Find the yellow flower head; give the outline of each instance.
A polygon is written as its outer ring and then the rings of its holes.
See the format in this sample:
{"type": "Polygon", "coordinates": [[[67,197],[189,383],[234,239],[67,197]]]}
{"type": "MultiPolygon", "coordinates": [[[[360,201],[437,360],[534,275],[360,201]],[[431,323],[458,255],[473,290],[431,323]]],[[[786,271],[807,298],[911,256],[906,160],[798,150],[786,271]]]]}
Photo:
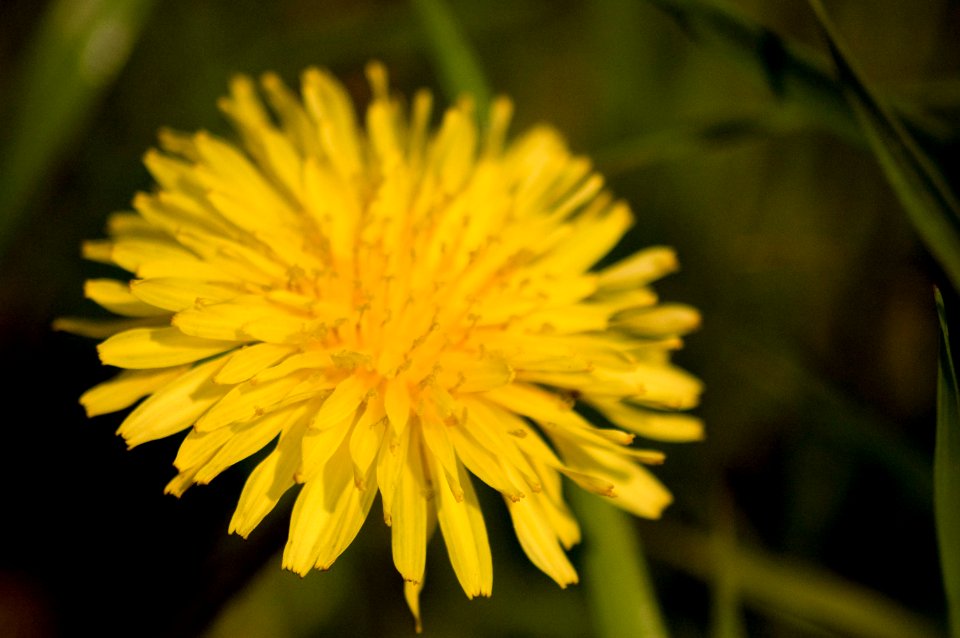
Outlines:
{"type": "Polygon", "coordinates": [[[562,586],[578,581],[564,550],[579,541],[579,527],[562,499],[561,476],[637,515],[656,518],[672,497],[641,463],[660,463],[662,454],[633,447],[634,434],[662,440],[695,440],[703,434],[698,419],[670,411],[695,405],[701,383],[669,363],[669,354],[699,321],[695,309],[659,302],[647,284],[677,268],[673,251],[655,246],[600,270],[590,270],[617,243],[632,221],[628,205],[609,196],[587,159],[571,155],[556,132],[541,126],[508,143],[505,139],[512,104],[496,100],[481,133],[468,101],[446,111],[436,132],[430,129],[431,96],[420,91],[408,110],[389,92],[384,68],[374,63],[366,69],[374,95],[361,128],[345,88],[325,71],[310,68],[302,76],[302,101],[271,74],[261,80],[269,111],[249,78],[237,77],[220,106],[239,131],[239,146],[205,133],[161,133],[163,152],[149,151],[144,161],[158,183],[154,193],[136,195],[133,212],[112,215],[108,239],[85,244],[85,256],[129,270],[133,281],[88,280],[85,295],[126,319],[99,324],[65,319],[62,328],[107,339],[98,346],[102,362],[125,370],[80,398],[90,416],[121,410],[144,398],[118,429],[131,447],[187,430],[167,491],[178,495],[262,449],[271,448],[247,479],[229,529],[246,537],[295,483],[300,483],[283,558],[284,566],[298,573],[328,568],[355,537],[379,492],[385,521],[392,528],[393,557],[416,615],[428,539],[438,523],[459,582],[469,597],[491,594],[491,552],[471,474],[502,494],[522,547],[532,562],[562,586]],[[587,406],[617,427],[594,427],[575,407],[587,406]]]}

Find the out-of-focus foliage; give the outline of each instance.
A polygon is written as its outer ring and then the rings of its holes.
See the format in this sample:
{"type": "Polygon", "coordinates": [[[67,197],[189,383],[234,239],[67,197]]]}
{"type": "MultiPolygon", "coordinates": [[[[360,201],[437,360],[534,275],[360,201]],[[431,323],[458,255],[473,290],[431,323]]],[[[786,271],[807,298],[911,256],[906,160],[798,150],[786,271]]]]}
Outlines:
{"type": "MultiPolygon", "coordinates": [[[[75,398],[104,376],[90,343],[49,332],[52,317],[96,311],[79,297],[83,279],[104,273],[78,258],[80,240],[99,235],[107,213],[128,206],[132,194],[151,185],[139,161],[160,127],[229,131],[214,105],[232,73],[276,70],[291,84],[310,63],[330,67],[362,103],[368,95],[362,68],[371,57],[384,61],[403,94],[425,85],[441,97],[465,82],[508,94],[516,101],[516,131],[543,120],[554,124],[607,174],[612,190],[631,203],[639,222],[617,253],[656,243],[676,246],[684,269],[659,288],[664,298],[692,301],[706,320],[677,358],[708,384],[701,415],[709,425],[706,442],[667,446],[667,464],[656,471],[676,494],[663,522],[635,522],[669,636],[937,636],[949,631],[941,572],[934,520],[933,477],[939,332],[932,285],[950,288],[950,249],[929,255],[930,233],[916,231],[900,186],[870,149],[870,116],[865,123],[843,93],[851,78],[838,73],[820,23],[806,0],[518,0],[205,1],[165,0],[130,35],[130,51],[106,51],[117,74],[81,99],[51,92],[48,105],[18,87],[70,87],[73,48],[43,34],[59,4],[6,0],[0,6],[0,165],[24,171],[13,186],[0,177],[2,228],[7,246],[0,275],[0,347],[9,374],[1,481],[5,515],[0,548],[0,635],[73,635],[84,629],[149,636],[214,634],[411,636],[413,629],[390,558],[388,533],[375,515],[332,572],[301,580],[281,572],[276,556],[288,518],[278,511],[246,542],[224,534],[245,467],[177,500],[161,495],[175,440],[124,452],[113,416],[86,421],[75,398]]],[[[960,102],[960,7],[950,0],[827,2],[830,21],[870,98],[882,103],[939,174],[948,199],[956,188],[960,102]]],[[[523,559],[496,494],[483,493],[496,570],[493,599],[466,601],[444,559],[430,560],[422,606],[427,636],[593,636],[593,582],[562,591],[523,559]]],[[[596,579],[587,546],[572,553],[584,579],[596,579]]],[[[107,0],[76,0],[75,11],[105,11],[107,0]]],[[[940,490],[939,512],[960,507],[940,490]]],[[[633,548],[620,557],[625,564],[644,564],[633,548]]]]}
{"type": "Polygon", "coordinates": [[[947,598],[951,636],[960,636],[960,511],[954,506],[960,495],[960,393],[954,360],[954,347],[950,337],[950,325],[955,311],[953,307],[955,295],[951,295],[951,307],[948,314],[942,294],[937,289],[936,300],[941,330],[940,359],[938,377],[937,404],[937,432],[934,470],[935,510],[943,576],[947,598]]]}
{"type": "Polygon", "coordinates": [[[860,123],[863,133],[920,237],[948,275],[955,288],[960,284],[960,205],[935,164],[931,161],[896,115],[874,96],[862,79],[855,63],[847,51],[820,0],[809,0],[823,28],[841,83],[840,91],[846,98],[860,123]]]}
{"type": "Polygon", "coordinates": [[[61,0],[50,4],[36,29],[36,33],[18,61],[19,67],[7,87],[16,97],[7,103],[6,124],[0,147],[0,246],[2,252],[16,234],[19,220],[30,196],[43,182],[43,178],[82,126],[84,117],[123,66],[153,5],[152,0],[61,0]]]}

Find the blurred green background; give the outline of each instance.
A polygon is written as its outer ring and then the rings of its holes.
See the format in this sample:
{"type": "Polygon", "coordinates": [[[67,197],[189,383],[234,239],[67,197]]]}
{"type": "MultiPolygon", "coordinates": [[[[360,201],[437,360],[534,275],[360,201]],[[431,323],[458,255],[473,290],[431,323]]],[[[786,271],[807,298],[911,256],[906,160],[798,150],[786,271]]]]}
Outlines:
{"type": "MultiPolygon", "coordinates": [[[[939,325],[932,286],[940,285],[951,303],[951,281],[925,247],[843,95],[818,18],[806,1],[450,0],[444,5],[394,0],[276,1],[2,0],[0,14],[0,356],[5,368],[0,505],[0,635],[273,636],[409,636],[414,632],[376,507],[359,538],[330,572],[301,579],[280,570],[277,552],[286,534],[286,511],[275,512],[246,542],[226,535],[227,522],[249,467],[235,467],[209,486],[192,488],[180,501],[163,495],[178,441],[160,441],[128,453],[114,433],[119,415],[86,420],[76,399],[83,390],[112,374],[98,365],[93,342],[50,331],[53,317],[98,312],[82,295],[82,281],[107,271],[78,257],[81,240],[100,236],[107,215],[151,185],[140,159],[161,126],[230,132],[214,104],[232,74],[275,70],[292,85],[308,64],[331,67],[362,105],[368,97],[362,66],[373,57],[387,63],[394,89],[408,95],[425,85],[444,100],[471,75],[428,18],[436,7],[449,9],[493,90],[516,100],[515,132],[544,120],[562,130],[575,150],[593,157],[615,193],[632,203],[638,222],[618,251],[659,243],[676,247],[684,269],[657,287],[664,297],[700,307],[706,320],[676,359],[705,380],[706,442],[664,446],[669,461],[657,471],[677,497],[661,522],[635,521],[668,633],[675,637],[946,636],[949,629],[932,505],[939,325]]],[[[948,184],[955,184],[960,105],[960,4],[954,0],[835,0],[826,11],[874,94],[900,116],[948,184]]],[[[426,636],[601,636],[591,591],[616,590],[617,580],[561,591],[523,557],[497,496],[484,493],[496,575],[492,600],[466,601],[437,539],[432,543],[422,604],[426,636]]],[[[583,566],[584,548],[571,554],[583,566]]]]}

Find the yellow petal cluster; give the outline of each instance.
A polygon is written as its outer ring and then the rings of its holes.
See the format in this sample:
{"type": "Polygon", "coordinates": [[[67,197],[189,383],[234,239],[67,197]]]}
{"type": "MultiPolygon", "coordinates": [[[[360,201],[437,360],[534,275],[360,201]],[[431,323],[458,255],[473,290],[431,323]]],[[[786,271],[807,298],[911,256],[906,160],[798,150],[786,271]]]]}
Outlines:
{"type": "Polygon", "coordinates": [[[416,615],[428,541],[438,524],[456,574],[467,596],[490,595],[493,575],[490,549],[473,479],[501,493],[522,547],[533,563],[563,587],[578,580],[565,552],[581,537],[577,523],[563,500],[561,476],[637,515],[656,518],[672,497],[642,464],[659,463],[662,454],[633,446],[634,436],[686,442],[703,436],[700,420],[674,411],[696,405],[702,384],[668,360],[700,318],[688,305],[660,303],[648,284],[677,268],[675,254],[666,247],[651,247],[605,268],[595,268],[633,222],[628,205],[612,198],[586,159],[572,155],[556,132],[541,126],[507,142],[511,102],[499,98],[480,128],[468,100],[448,109],[434,128],[430,93],[418,92],[408,107],[389,92],[384,67],[372,63],[367,70],[373,96],[361,124],[346,89],[324,70],[306,70],[299,98],[271,73],[257,87],[249,77],[236,77],[220,106],[239,132],[239,144],[203,133],[161,133],[161,151],[148,151],[144,162],[157,182],[154,192],[137,194],[131,212],[113,214],[106,239],[86,243],[84,255],[132,272],[132,280],[90,279],[85,295],[125,319],[102,323],[64,319],[61,328],[106,339],[98,346],[103,363],[123,369],[116,377],[87,391],[80,400],[91,416],[136,405],[118,431],[131,446],[186,431],[167,491],[177,495],[265,448],[269,450],[248,477],[229,529],[246,537],[289,490],[300,483],[282,563],[296,573],[328,568],[353,540],[378,496],[392,535],[393,557],[416,615]],[[609,421],[598,428],[576,408],[585,406],[609,421]]]}

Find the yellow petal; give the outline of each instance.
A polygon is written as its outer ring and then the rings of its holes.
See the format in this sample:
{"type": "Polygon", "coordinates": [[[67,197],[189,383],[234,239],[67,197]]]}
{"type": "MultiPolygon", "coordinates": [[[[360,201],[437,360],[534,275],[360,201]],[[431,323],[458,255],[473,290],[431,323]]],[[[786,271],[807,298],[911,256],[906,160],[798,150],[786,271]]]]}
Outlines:
{"type": "Polygon", "coordinates": [[[564,308],[553,308],[529,313],[517,320],[514,324],[518,329],[544,333],[552,335],[560,335],[605,330],[609,324],[610,309],[599,305],[577,304],[564,308]]]}
{"type": "Polygon", "coordinates": [[[198,365],[163,387],[142,403],[125,419],[118,430],[131,448],[145,442],[166,437],[189,427],[214,403],[226,393],[227,389],[214,383],[213,378],[223,364],[221,360],[213,360],[198,365]]]}
{"type": "Polygon", "coordinates": [[[411,399],[409,390],[403,377],[399,377],[385,381],[385,411],[392,427],[398,435],[403,435],[410,417],[411,405],[411,399]]]}
{"type": "MultiPolygon", "coordinates": [[[[330,517],[330,510],[336,505],[330,488],[325,489],[322,472],[306,483],[297,497],[291,517],[288,539],[283,551],[282,566],[302,576],[313,569],[319,549],[314,548],[330,517]]],[[[351,488],[346,484],[342,484],[343,489],[351,488]]]]}
{"type": "Polygon", "coordinates": [[[84,407],[88,417],[114,412],[128,407],[141,398],[158,390],[168,383],[177,378],[187,370],[186,365],[172,368],[165,368],[145,370],[124,370],[113,378],[89,389],[80,398],[80,402],[84,407]]]}
{"type": "Polygon", "coordinates": [[[229,439],[219,448],[217,452],[197,473],[194,479],[196,483],[208,483],[219,474],[226,469],[260,450],[276,437],[291,421],[301,418],[305,407],[301,404],[271,412],[249,423],[233,425],[229,428],[223,428],[217,431],[230,430],[229,439]]]}
{"type": "Polygon", "coordinates": [[[179,448],[173,465],[182,472],[190,471],[191,482],[199,469],[216,454],[219,449],[235,434],[232,428],[223,428],[209,432],[191,430],[184,439],[179,448]]]}
{"type": "Polygon", "coordinates": [[[417,634],[422,633],[422,625],[419,596],[423,586],[423,583],[419,581],[417,582],[406,581],[404,584],[404,596],[415,622],[415,630],[417,634]]]}
{"type": "MultiPolygon", "coordinates": [[[[643,390],[634,397],[638,403],[670,409],[687,409],[697,406],[703,387],[703,383],[692,375],[676,366],[664,364],[638,362],[631,374],[636,378],[643,390]]],[[[586,389],[585,394],[595,391],[592,387],[586,389]]]]}
{"type": "Polygon", "coordinates": [[[457,470],[464,492],[462,500],[458,500],[446,486],[439,464],[431,460],[428,464],[432,481],[434,485],[438,520],[450,560],[458,579],[468,598],[490,595],[492,590],[492,561],[485,523],[470,478],[459,464],[457,470]]]}
{"type": "Polygon", "coordinates": [[[344,177],[353,177],[361,172],[360,145],[353,105],[343,86],[326,71],[314,68],[310,68],[302,74],[302,88],[303,100],[307,111],[320,134],[320,140],[325,154],[344,177]]]}
{"type": "Polygon", "coordinates": [[[543,489],[541,493],[540,506],[542,514],[548,519],[562,546],[567,550],[580,542],[581,534],[578,522],[564,501],[560,474],[551,468],[540,465],[535,461],[531,461],[537,466],[537,474],[542,483],[543,489]]]}
{"type": "Polygon", "coordinates": [[[233,387],[196,422],[196,429],[200,431],[211,431],[233,423],[242,423],[259,417],[280,405],[303,380],[303,375],[292,375],[265,382],[252,380],[233,387]]]}
{"type": "Polygon", "coordinates": [[[125,237],[114,242],[110,253],[112,261],[122,268],[131,272],[139,273],[142,268],[154,262],[181,262],[193,264],[197,267],[202,267],[202,262],[193,254],[169,238],[159,239],[149,239],[125,237]]]}
{"type": "Polygon", "coordinates": [[[466,398],[464,402],[468,410],[468,420],[476,436],[496,437],[502,441],[498,447],[506,460],[525,474],[532,486],[536,486],[535,471],[527,464],[527,458],[537,460],[551,467],[558,467],[562,464],[555,454],[540,437],[519,415],[525,415],[537,420],[538,408],[518,410],[510,406],[533,404],[546,401],[546,405],[555,410],[559,409],[552,403],[558,400],[551,394],[530,388],[520,388],[515,383],[485,394],[484,400],[472,401],[466,398]],[[503,440],[503,434],[509,435],[510,442],[503,440]]]}
{"type": "Polygon", "coordinates": [[[114,242],[109,240],[87,240],[82,243],[81,251],[83,258],[91,261],[108,264],[113,263],[112,255],[114,242]]]}
{"type": "Polygon", "coordinates": [[[160,146],[164,151],[181,156],[194,162],[198,161],[200,157],[196,147],[195,136],[190,134],[175,130],[168,127],[163,127],[158,133],[158,139],[160,146]]]}
{"type": "Polygon", "coordinates": [[[260,80],[270,104],[279,117],[281,125],[288,138],[294,143],[302,155],[318,157],[321,153],[317,136],[317,132],[296,95],[288,88],[275,73],[266,73],[260,80]]]}
{"type": "Polygon", "coordinates": [[[256,87],[251,77],[241,74],[232,77],[229,84],[230,96],[221,98],[218,102],[218,107],[237,122],[242,125],[251,126],[267,126],[271,123],[269,117],[256,92],[256,87]]]}
{"type": "MultiPolygon", "coordinates": [[[[205,191],[193,172],[180,176],[180,182],[187,191],[162,192],[154,195],[139,193],[135,196],[133,204],[144,220],[148,222],[154,231],[162,230],[170,237],[175,237],[184,233],[217,233],[230,234],[229,225],[220,221],[217,216],[212,214],[205,198],[205,191]]],[[[131,231],[124,229],[123,235],[129,235],[131,231]]],[[[148,160],[152,159],[148,153],[148,160]]]]}
{"type": "MultiPolygon", "coordinates": [[[[288,376],[299,371],[313,371],[331,368],[333,364],[329,352],[312,350],[307,352],[299,352],[288,357],[282,361],[256,374],[255,378],[259,381],[264,382],[288,376]]],[[[333,388],[335,384],[332,380],[327,384],[321,384],[317,378],[312,379],[317,382],[317,389],[333,388]]],[[[291,350],[290,346],[271,344],[256,344],[270,346],[271,348],[291,350]]]]}
{"type": "Polygon", "coordinates": [[[323,472],[318,473],[307,481],[296,502],[291,518],[290,533],[283,555],[283,566],[302,575],[314,568],[327,569],[352,540],[365,519],[376,494],[376,490],[360,490],[355,487],[346,441],[334,453],[334,459],[323,472]]]}
{"type": "Polygon", "coordinates": [[[324,402],[311,424],[311,428],[322,429],[330,427],[355,413],[370,389],[370,381],[366,378],[356,375],[351,375],[336,385],[332,393],[324,402]]]}
{"type": "Polygon", "coordinates": [[[396,495],[400,472],[405,467],[411,435],[409,431],[405,436],[396,436],[395,432],[389,431],[385,435],[385,439],[380,448],[377,460],[376,474],[377,482],[381,495],[381,499],[384,516],[384,520],[387,525],[392,525],[394,499],[396,495]]]}
{"type": "Polygon", "coordinates": [[[525,553],[533,563],[562,587],[579,582],[577,574],[558,541],[557,533],[552,527],[550,519],[541,511],[540,504],[543,496],[535,495],[530,498],[515,502],[510,499],[505,499],[511,516],[516,534],[525,553]]]}
{"type": "Polygon", "coordinates": [[[178,473],[164,488],[164,494],[174,495],[178,498],[182,496],[190,486],[194,485],[194,477],[199,468],[199,465],[187,469],[178,473]]]}
{"type": "Polygon", "coordinates": [[[200,282],[227,282],[239,285],[243,282],[243,278],[226,271],[222,268],[222,264],[216,264],[191,257],[181,256],[174,256],[160,258],[140,263],[135,272],[137,276],[143,279],[168,278],[189,279],[200,282]]]}
{"type": "Polygon", "coordinates": [[[284,493],[294,485],[294,476],[301,461],[301,445],[302,435],[307,427],[307,410],[305,405],[298,418],[288,424],[288,428],[281,436],[276,448],[252,471],[245,484],[240,496],[237,507],[229,523],[229,532],[246,537],[276,505],[284,493]]]}
{"type": "Polygon", "coordinates": [[[133,369],[168,367],[194,362],[236,348],[238,342],[205,339],[187,335],[172,326],[162,328],[138,328],[119,333],[109,338],[98,346],[99,357],[104,364],[133,369]]]}
{"type": "Polygon", "coordinates": [[[376,396],[370,398],[363,413],[355,424],[349,440],[349,448],[350,456],[353,462],[355,481],[358,489],[372,489],[376,490],[376,486],[368,486],[363,481],[381,446],[386,429],[386,421],[382,398],[376,396]]]}
{"type": "Polygon", "coordinates": [[[245,346],[232,353],[224,366],[215,378],[216,382],[222,384],[236,384],[244,382],[264,371],[295,352],[292,347],[265,343],[259,343],[245,346]]]}
{"type": "MultiPolygon", "coordinates": [[[[206,266],[210,273],[206,278],[213,281],[240,281],[248,286],[257,285],[269,288],[285,281],[288,277],[287,267],[265,246],[233,239],[220,233],[184,232],[177,234],[178,241],[200,257],[199,266],[206,266]],[[218,276],[213,272],[224,273],[218,276]]],[[[147,275],[145,266],[138,271],[141,277],[158,276],[179,276],[170,274],[147,275]]]]}
{"type": "Polygon", "coordinates": [[[114,319],[110,320],[77,318],[78,317],[59,317],[51,324],[54,330],[61,331],[84,337],[99,339],[105,339],[122,332],[137,328],[167,326],[170,320],[165,317],[157,317],[130,319],[114,319]]]}
{"type": "Polygon", "coordinates": [[[294,220],[294,215],[288,204],[264,178],[262,172],[248,161],[241,152],[232,145],[205,133],[199,133],[194,138],[203,162],[202,169],[198,169],[197,173],[203,183],[213,191],[208,198],[227,219],[239,227],[249,231],[268,229],[273,225],[283,225],[294,220]],[[230,206],[224,204],[229,198],[230,206]]]}
{"type": "Polygon", "coordinates": [[[575,230],[569,238],[557,245],[545,260],[550,272],[562,274],[578,274],[584,272],[608,253],[618,242],[632,222],[632,216],[628,206],[622,202],[617,202],[606,211],[599,215],[577,220],[575,230]]]}
{"type": "Polygon", "coordinates": [[[368,137],[380,163],[385,166],[392,166],[399,162],[402,156],[402,149],[396,105],[390,102],[388,97],[384,97],[371,104],[367,111],[367,125],[368,137]]]}
{"type": "Polygon", "coordinates": [[[614,452],[567,443],[560,438],[554,442],[572,471],[565,473],[587,489],[603,495],[603,491],[592,489],[592,480],[597,485],[609,483],[613,488],[605,495],[613,497],[611,503],[638,516],[649,518],[659,518],[662,512],[672,501],[672,495],[646,468],[614,452]],[[575,477],[572,472],[582,473],[575,477]]]}
{"type": "Polygon", "coordinates": [[[414,429],[410,435],[412,443],[409,447],[408,452],[401,461],[393,502],[392,551],[396,568],[404,579],[409,582],[419,583],[423,582],[426,556],[427,537],[428,503],[427,499],[429,492],[422,463],[422,450],[420,438],[414,429]]]}
{"type": "Polygon", "coordinates": [[[699,312],[695,309],[689,306],[681,304],[662,304],[655,307],[623,312],[615,317],[614,324],[618,327],[625,328],[639,335],[656,338],[689,333],[700,325],[701,319],[699,312]]]}
{"type": "Polygon", "coordinates": [[[132,317],[150,317],[161,316],[170,314],[165,310],[145,303],[133,295],[129,284],[111,279],[91,279],[86,282],[84,288],[85,296],[114,313],[132,317]]]}
{"type": "Polygon", "coordinates": [[[511,500],[518,500],[524,496],[526,487],[512,482],[510,476],[501,465],[495,453],[480,445],[465,428],[451,428],[451,436],[457,456],[468,470],[489,486],[500,492],[511,500]]]}
{"type": "Polygon", "coordinates": [[[588,370],[594,365],[622,365],[629,360],[627,349],[637,343],[636,339],[610,332],[606,333],[553,335],[547,334],[525,335],[520,338],[515,334],[502,330],[477,330],[471,339],[471,343],[482,344],[488,349],[502,353],[511,364],[516,361],[514,367],[518,373],[520,369],[535,370],[540,369],[558,371],[564,366],[554,366],[550,368],[535,366],[526,366],[522,363],[546,360],[567,359],[571,361],[570,370],[588,370]]]}
{"type": "Polygon", "coordinates": [[[471,118],[460,109],[450,109],[445,114],[428,160],[430,166],[428,170],[432,170],[439,176],[441,188],[447,193],[455,193],[459,191],[473,166],[477,142],[477,134],[475,125],[471,118]]]}
{"type": "Polygon", "coordinates": [[[455,388],[457,393],[470,393],[481,392],[510,383],[514,377],[514,372],[508,363],[502,358],[494,356],[479,356],[463,352],[448,352],[440,355],[439,362],[442,371],[438,376],[438,381],[441,386],[455,388]]]}
{"type": "Polygon", "coordinates": [[[130,283],[131,293],[138,299],[150,305],[170,311],[179,312],[195,306],[197,303],[208,304],[226,301],[237,297],[240,293],[237,287],[227,284],[197,281],[192,279],[181,279],[168,277],[134,281],[130,283]]]}
{"type": "Polygon", "coordinates": [[[481,400],[464,402],[468,416],[466,429],[478,445],[496,457],[505,473],[505,478],[515,488],[510,493],[517,495],[530,491],[537,492],[542,488],[536,471],[529,461],[527,450],[533,450],[538,446],[549,456],[550,462],[559,465],[559,460],[519,416],[502,410],[496,406],[481,400]],[[526,450],[521,447],[520,440],[527,443],[526,450]],[[515,475],[522,477],[522,481],[515,480],[515,475]]]}
{"type": "Polygon", "coordinates": [[[350,432],[356,418],[354,414],[349,414],[336,422],[327,424],[322,430],[312,427],[315,422],[315,414],[310,422],[311,426],[304,435],[302,443],[302,461],[301,470],[295,478],[299,482],[309,483],[317,476],[323,473],[328,464],[350,432]]]}
{"type": "Polygon", "coordinates": [[[325,235],[329,238],[330,248],[337,256],[352,256],[352,251],[347,249],[355,244],[356,225],[361,215],[361,205],[354,189],[350,187],[350,182],[345,180],[331,169],[322,166],[316,158],[310,157],[303,164],[304,198],[304,208],[318,224],[325,235]]]}
{"type": "Polygon", "coordinates": [[[671,248],[659,246],[644,249],[621,261],[600,271],[600,285],[604,288],[639,288],[677,270],[678,262],[675,252],[671,248]]]}
{"type": "Polygon", "coordinates": [[[211,304],[201,304],[177,313],[172,319],[172,323],[186,334],[210,339],[233,340],[241,340],[248,338],[245,329],[247,324],[264,321],[284,321],[292,319],[296,321],[305,321],[309,318],[268,302],[258,295],[247,295],[223,302],[211,304]]]}
{"type": "Polygon", "coordinates": [[[287,313],[282,313],[267,317],[254,319],[243,324],[243,332],[251,338],[260,341],[277,344],[299,345],[309,341],[316,336],[324,334],[327,330],[326,324],[321,321],[287,313]]]}
{"type": "MultiPolygon", "coordinates": [[[[459,501],[463,499],[463,487],[460,483],[457,468],[458,464],[452,442],[448,430],[448,426],[434,416],[422,416],[421,421],[423,439],[431,455],[442,469],[445,478],[444,485],[448,485],[454,498],[459,501]]],[[[437,484],[436,489],[444,489],[441,485],[437,484]]]]}
{"type": "MultiPolygon", "coordinates": [[[[377,490],[361,490],[348,484],[340,493],[340,499],[331,515],[332,523],[328,528],[321,542],[321,550],[316,559],[314,567],[321,570],[328,570],[337,558],[342,554],[353,541],[366,519],[376,496],[377,490]]],[[[372,478],[372,473],[368,473],[367,477],[372,478]]],[[[368,482],[365,477],[364,482],[368,482]]]]}
{"type": "Polygon", "coordinates": [[[163,188],[169,191],[177,191],[181,189],[190,190],[200,190],[201,186],[194,176],[191,163],[150,148],[144,155],[143,162],[154,178],[163,188]]]}
{"type": "Polygon", "coordinates": [[[596,405],[599,410],[614,423],[626,429],[648,438],[671,442],[688,442],[702,440],[704,436],[704,426],[702,420],[690,415],[659,412],[645,409],[638,406],[620,402],[603,402],[596,405]]]}

